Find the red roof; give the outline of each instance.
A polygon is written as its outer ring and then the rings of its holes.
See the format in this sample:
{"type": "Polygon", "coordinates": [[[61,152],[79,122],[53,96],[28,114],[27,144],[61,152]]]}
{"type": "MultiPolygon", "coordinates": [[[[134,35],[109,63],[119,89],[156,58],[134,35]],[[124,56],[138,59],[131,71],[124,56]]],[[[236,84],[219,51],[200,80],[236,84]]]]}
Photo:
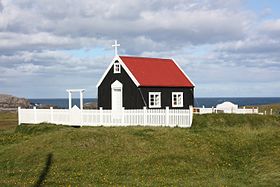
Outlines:
{"type": "Polygon", "coordinates": [[[180,69],[172,59],[149,58],[140,57],[136,57],[120,56],[121,59],[133,75],[138,82],[139,82],[140,86],[144,86],[167,87],[192,87],[194,86],[188,78],[180,69]]]}

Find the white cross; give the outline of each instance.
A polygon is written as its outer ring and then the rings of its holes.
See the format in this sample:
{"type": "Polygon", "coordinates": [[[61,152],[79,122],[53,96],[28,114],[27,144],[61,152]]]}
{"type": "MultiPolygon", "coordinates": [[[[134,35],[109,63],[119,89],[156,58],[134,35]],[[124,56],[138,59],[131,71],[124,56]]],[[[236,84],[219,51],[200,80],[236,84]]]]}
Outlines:
{"type": "Polygon", "coordinates": [[[117,47],[119,47],[121,45],[117,43],[117,40],[115,40],[115,44],[111,46],[115,48],[115,56],[119,55],[118,54],[117,47]]]}

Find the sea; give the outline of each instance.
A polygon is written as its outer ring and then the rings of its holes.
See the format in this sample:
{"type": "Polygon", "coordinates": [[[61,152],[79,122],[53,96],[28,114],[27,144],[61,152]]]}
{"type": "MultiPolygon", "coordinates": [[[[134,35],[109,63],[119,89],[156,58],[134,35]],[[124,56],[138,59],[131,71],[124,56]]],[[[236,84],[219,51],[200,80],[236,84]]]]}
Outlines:
{"type": "MultiPolygon", "coordinates": [[[[195,98],[194,103],[195,107],[204,107],[202,106],[209,107],[215,106],[218,104],[222,103],[226,101],[229,101],[240,106],[245,106],[260,105],[267,104],[280,103],[280,97],[208,97],[210,98],[204,97],[199,97],[195,98]]],[[[36,99],[32,98],[34,99],[29,99],[32,104],[34,105],[38,105],[42,104],[46,105],[47,104],[57,106],[60,108],[68,108],[68,98],[64,98],[42,99],[36,99]]],[[[84,104],[87,103],[97,102],[97,98],[84,98],[84,104]]],[[[79,98],[73,98],[72,101],[73,106],[76,105],[79,107],[79,98]]]]}

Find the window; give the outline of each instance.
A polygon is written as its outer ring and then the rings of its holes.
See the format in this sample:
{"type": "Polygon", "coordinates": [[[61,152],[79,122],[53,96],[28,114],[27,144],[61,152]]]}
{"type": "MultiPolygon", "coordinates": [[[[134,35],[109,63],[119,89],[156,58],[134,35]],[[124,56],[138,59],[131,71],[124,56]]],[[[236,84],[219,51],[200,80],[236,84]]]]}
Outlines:
{"type": "Polygon", "coordinates": [[[183,107],[183,92],[172,92],[172,107],[183,107]]]}
{"type": "Polygon", "coordinates": [[[115,61],[114,66],[114,73],[121,73],[121,66],[119,62],[117,61],[115,61]]]}
{"type": "Polygon", "coordinates": [[[161,106],[161,93],[159,92],[149,92],[149,108],[160,108],[161,106]]]}

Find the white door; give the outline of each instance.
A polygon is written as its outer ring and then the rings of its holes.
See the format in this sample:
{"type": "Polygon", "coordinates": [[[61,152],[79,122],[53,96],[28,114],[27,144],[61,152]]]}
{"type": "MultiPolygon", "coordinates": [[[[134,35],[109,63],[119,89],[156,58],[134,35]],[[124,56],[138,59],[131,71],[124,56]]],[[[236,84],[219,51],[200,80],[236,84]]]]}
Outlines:
{"type": "Polygon", "coordinates": [[[112,100],[111,104],[112,110],[121,110],[123,106],[122,99],[122,85],[119,81],[115,81],[111,86],[111,91],[112,95],[111,102],[112,100]]]}

